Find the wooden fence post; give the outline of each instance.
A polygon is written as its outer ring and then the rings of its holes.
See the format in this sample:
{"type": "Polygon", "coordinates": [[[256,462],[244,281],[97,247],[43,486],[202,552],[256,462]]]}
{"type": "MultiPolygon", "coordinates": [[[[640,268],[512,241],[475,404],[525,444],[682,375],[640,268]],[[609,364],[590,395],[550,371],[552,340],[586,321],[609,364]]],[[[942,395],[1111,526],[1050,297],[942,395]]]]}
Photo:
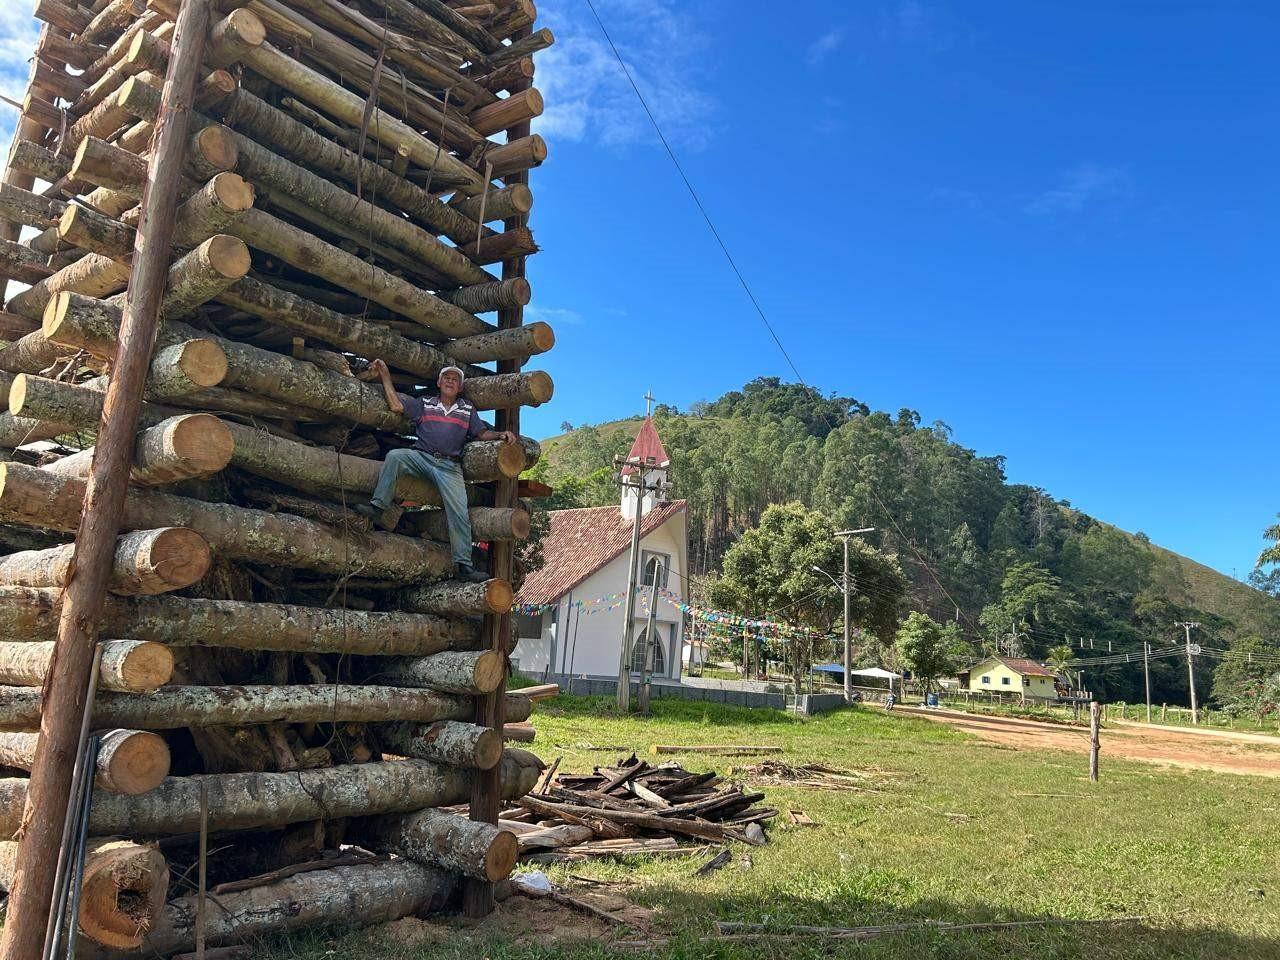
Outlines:
{"type": "Polygon", "coordinates": [[[179,11],[148,168],[116,361],[109,381],[72,561],[72,574],[65,588],[52,664],[44,687],[39,738],[23,816],[24,823],[0,950],[3,960],[33,960],[41,955],[74,762],[88,678],[127,489],[144,386],[159,323],[159,309],[168,277],[177,204],[196,80],[200,72],[210,17],[210,0],[184,0],[179,11]]]}
{"type": "Polygon", "coordinates": [[[1090,743],[1089,772],[1090,780],[1094,782],[1098,781],[1099,774],[1100,729],[1102,713],[1102,705],[1096,702],[1091,704],[1090,715],[1090,743]]]}

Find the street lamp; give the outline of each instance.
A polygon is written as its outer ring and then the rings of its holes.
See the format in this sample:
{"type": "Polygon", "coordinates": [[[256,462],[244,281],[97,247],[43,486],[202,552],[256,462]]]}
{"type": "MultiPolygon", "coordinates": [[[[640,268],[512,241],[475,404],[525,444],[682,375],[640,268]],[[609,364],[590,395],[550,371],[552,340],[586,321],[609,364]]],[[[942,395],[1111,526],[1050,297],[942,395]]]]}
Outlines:
{"type": "Polygon", "coordinates": [[[850,592],[849,545],[849,537],[875,532],[876,528],[869,527],[836,532],[835,536],[842,540],[844,569],[843,581],[844,617],[843,631],[844,635],[844,654],[843,661],[844,683],[844,696],[846,703],[852,702],[851,655],[850,592]]]}
{"type": "Polygon", "coordinates": [[[822,574],[828,578],[836,589],[841,589],[841,585],[837,579],[821,567],[815,565],[810,568],[814,572],[822,574]]]}

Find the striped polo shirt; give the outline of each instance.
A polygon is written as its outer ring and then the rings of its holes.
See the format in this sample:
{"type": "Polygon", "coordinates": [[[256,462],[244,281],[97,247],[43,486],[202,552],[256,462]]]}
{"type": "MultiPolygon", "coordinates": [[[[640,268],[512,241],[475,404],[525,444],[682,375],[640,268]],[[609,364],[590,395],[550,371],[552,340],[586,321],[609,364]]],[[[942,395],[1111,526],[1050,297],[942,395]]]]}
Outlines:
{"type": "Polygon", "coordinates": [[[415,423],[416,440],[415,448],[434,455],[455,458],[460,456],[464,442],[474,438],[490,428],[479,416],[473,404],[461,397],[457,398],[452,406],[445,407],[437,397],[416,398],[399,394],[405,409],[405,416],[415,423]]]}

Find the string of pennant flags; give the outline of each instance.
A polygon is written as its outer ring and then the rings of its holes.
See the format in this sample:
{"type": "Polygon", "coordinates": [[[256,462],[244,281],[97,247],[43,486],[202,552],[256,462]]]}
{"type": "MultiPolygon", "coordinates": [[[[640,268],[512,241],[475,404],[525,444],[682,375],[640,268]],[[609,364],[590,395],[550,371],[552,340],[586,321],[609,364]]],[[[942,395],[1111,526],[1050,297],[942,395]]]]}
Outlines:
{"type": "MultiPolygon", "coordinates": [[[[668,589],[658,589],[658,597],[684,614],[709,625],[750,630],[759,633],[770,633],[785,637],[806,637],[812,639],[835,638],[835,634],[822,634],[807,628],[760,618],[754,618],[727,611],[690,604],[668,589]]],[[[613,611],[625,603],[625,591],[591,598],[570,601],[569,608],[577,610],[580,617],[613,611]]],[[[529,616],[539,616],[558,607],[559,603],[520,603],[513,607],[513,613],[529,616]]],[[[636,591],[638,603],[643,613],[647,616],[651,587],[637,586],[636,591]]]]}

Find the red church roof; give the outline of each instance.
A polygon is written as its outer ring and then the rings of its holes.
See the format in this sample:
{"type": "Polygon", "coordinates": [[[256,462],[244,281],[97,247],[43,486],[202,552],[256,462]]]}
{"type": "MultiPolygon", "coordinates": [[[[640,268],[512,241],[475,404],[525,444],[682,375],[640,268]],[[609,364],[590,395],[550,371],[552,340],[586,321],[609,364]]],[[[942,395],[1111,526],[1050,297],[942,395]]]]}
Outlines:
{"type": "MultiPolygon", "coordinates": [[[[662,467],[668,466],[670,462],[669,458],[658,436],[652,418],[647,416],[641,425],[627,459],[639,459],[647,463],[651,463],[655,466],[662,467]]],[[[630,468],[623,468],[623,474],[632,472],[630,468]]]]}
{"type": "MultiPolygon", "coordinates": [[[[518,603],[553,603],[629,548],[633,530],[633,522],[622,517],[617,505],[554,511],[549,512],[550,529],[542,541],[544,565],[526,578],[516,599],[518,603]]],[[[642,520],[641,537],[646,537],[686,508],[685,500],[657,504],[642,520]]]]}

